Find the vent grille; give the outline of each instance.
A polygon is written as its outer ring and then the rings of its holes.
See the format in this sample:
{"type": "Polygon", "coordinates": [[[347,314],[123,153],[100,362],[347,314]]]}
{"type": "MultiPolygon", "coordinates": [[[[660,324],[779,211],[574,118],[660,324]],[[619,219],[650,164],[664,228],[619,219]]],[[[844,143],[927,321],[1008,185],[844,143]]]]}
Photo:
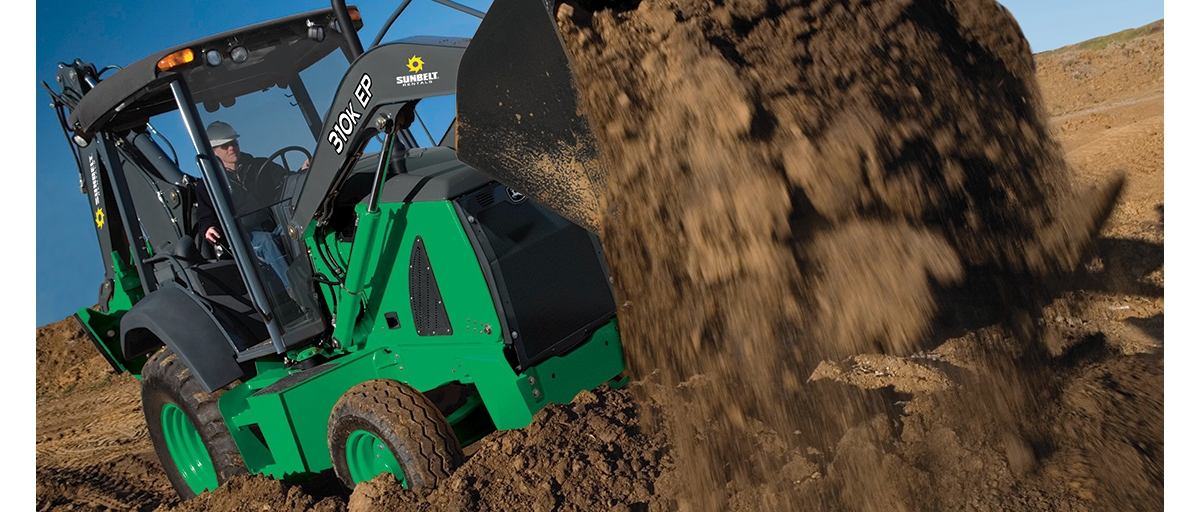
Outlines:
{"type": "Polygon", "coordinates": [[[415,240],[410,258],[409,276],[410,294],[414,325],[419,336],[437,336],[452,335],[452,330],[444,304],[422,238],[418,236],[415,240]]]}
{"type": "Polygon", "coordinates": [[[493,195],[491,189],[488,189],[483,191],[476,195],[476,199],[478,204],[480,208],[486,208],[494,203],[495,200],[493,195]]]}

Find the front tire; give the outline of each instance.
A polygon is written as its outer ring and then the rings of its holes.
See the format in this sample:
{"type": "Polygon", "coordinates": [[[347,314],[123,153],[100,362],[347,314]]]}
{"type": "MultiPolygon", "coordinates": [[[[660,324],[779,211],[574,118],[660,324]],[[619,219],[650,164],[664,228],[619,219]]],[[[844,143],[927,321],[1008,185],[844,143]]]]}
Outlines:
{"type": "Polygon", "coordinates": [[[218,408],[217,400],[222,391],[207,394],[190,371],[169,348],[164,348],[149,359],[143,367],[141,388],[143,409],[149,433],[156,452],[168,478],[181,500],[188,500],[205,491],[213,490],[233,476],[247,472],[239,451],[225,424],[218,408]]]}
{"type": "Polygon", "coordinates": [[[400,483],[410,489],[433,486],[450,475],[464,460],[463,450],[451,427],[437,408],[424,395],[407,385],[391,380],[375,380],[362,383],[352,388],[341,397],[331,412],[328,429],[330,453],[336,475],[346,487],[352,489],[357,485],[385,472],[391,472],[400,483]]]}

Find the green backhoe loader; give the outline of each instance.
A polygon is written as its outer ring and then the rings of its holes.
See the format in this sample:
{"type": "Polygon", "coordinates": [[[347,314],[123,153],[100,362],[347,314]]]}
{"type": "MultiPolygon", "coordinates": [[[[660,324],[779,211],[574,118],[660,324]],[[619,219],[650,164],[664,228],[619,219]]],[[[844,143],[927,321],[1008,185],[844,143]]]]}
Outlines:
{"type": "MultiPolygon", "coordinates": [[[[59,65],[56,88],[45,84],[76,159],[106,269],[97,307],[80,309],[75,316],[115,370],[138,376],[149,434],[173,486],[183,500],[215,488],[237,473],[254,473],[297,482],[331,470],[349,488],[388,471],[409,488],[433,485],[464,461],[463,447],[498,429],[522,428],[548,403],[569,403],[580,390],[623,383],[624,363],[611,281],[590,210],[597,189],[584,187],[582,198],[539,185],[539,171],[521,167],[529,155],[569,145],[587,169],[597,165],[591,132],[575,107],[569,67],[548,8],[540,0],[497,0],[486,15],[447,0],[437,2],[483,18],[475,38],[416,37],[363,47],[356,32],[363,26],[357,9],[335,0],[331,8],[306,12],[173,46],[117,69],[76,61],[59,65]],[[453,104],[453,118],[438,141],[420,144],[421,104],[453,104]],[[218,156],[217,121],[234,129],[242,161],[235,173],[218,156]],[[215,244],[198,228],[203,206],[211,207],[220,236],[215,244]],[[237,188],[248,183],[270,192],[255,202],[240,201],[237,188]],[[538,109],[537,124],[515,122],[513,109],[538,109]]],[[[601,188],[602,173],[583,176],[601,188]]]]}

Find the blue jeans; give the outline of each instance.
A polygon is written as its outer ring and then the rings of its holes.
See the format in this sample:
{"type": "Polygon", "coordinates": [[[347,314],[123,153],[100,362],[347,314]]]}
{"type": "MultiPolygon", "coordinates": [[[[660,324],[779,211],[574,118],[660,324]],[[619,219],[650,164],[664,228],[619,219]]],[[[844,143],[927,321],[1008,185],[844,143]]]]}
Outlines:
{"type": "Polygon", "coordinates": [[[286,274],[288,266],[285,256],[278,242],[279,228],[274,231],[276,232],[251,231],[252,241],[252,247],[255,254],[258,258],[272,268],[279,277],[285,288],[291,289],[286,274]]]}

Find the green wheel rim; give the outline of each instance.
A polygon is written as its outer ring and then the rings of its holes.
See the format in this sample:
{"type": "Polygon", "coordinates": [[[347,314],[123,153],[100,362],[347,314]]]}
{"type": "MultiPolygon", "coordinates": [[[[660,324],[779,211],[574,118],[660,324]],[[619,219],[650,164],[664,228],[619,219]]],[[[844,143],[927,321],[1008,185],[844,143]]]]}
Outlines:
{"type": "Polygon", "coordinates": [[[180,407],[173,404],[166,404],[162,410],[162,430],[172,460],[188,487],[197,495],[207,490],[215,490],[218,485],[217,475],[211,458],[200,435],[191,421],[180,407]]]}
{"type": "Polygon", "coordinates": [[[346,460],[351,477],[356,485],[368,481],[385,472],[391,472],[401,484],[407,487],[407,483],[402,469],[394,455],[384,442],[372,433],[362,430],[356,430],[349,435],[346,444],[346,460]]]}

